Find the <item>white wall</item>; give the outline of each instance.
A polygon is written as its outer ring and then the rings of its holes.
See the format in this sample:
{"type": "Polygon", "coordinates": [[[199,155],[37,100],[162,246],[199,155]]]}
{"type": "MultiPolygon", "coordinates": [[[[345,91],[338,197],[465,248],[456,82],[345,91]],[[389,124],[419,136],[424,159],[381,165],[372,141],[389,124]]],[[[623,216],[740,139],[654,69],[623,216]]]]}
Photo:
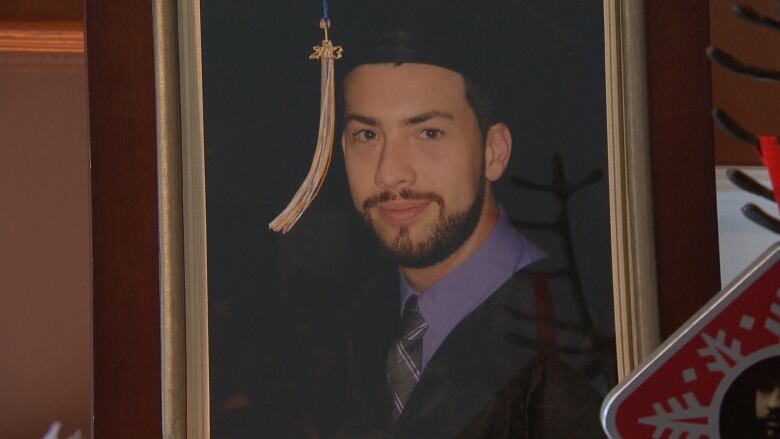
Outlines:
{"type": "MultiPolygon", "coordinates": [[[[716,171],[718,221],[721,276],[721,285],[724,287],[746,268],[773,243],[780,240],[780,235],[775,234],[754,223],[742,214],[741,209],[746,203],[754,203],[774,217],[778,217],[778,209],[775,203],[742,190],[733,185],[726,177],[726,168],[718,167],[716,171]]],[[[764,167],[747,167],[740,169],[758,181],[771,188],[768,172],[764,167]]]]}

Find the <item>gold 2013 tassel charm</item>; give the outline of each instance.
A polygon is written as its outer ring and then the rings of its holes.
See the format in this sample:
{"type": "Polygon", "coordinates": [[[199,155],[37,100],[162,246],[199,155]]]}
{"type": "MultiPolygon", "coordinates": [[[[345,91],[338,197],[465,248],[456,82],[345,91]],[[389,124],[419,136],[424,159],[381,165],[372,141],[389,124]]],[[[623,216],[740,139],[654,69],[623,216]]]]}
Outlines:
{"type": "Polygon", "coordinates": [[[286,233],[292,228],[312,202],[318,193],[324,181],[331,160],[334,136],[335,112],[334,60],[342,58],[344,49],[340,46],[334,46],[328,36],[330,21],[326,19],[321,19],[320,26],[324,31],[325,37],[320,46],[314,46],[310,59],[319,59],[321,63],[321,96],[319,129],[316,148],[312,163],[306,178],[286,208],[269,224],[269,228],[277,232],[286,233]]]}

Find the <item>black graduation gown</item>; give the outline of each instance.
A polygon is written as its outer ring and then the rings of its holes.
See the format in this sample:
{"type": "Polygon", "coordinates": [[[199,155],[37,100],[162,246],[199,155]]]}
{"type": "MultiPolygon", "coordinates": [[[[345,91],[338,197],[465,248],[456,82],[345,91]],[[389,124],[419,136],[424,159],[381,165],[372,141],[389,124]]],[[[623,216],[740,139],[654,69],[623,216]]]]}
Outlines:
{"type": "Polygon", "coordinates": [[[604,438],[599,422],[600,397],[581,376],[560,360],[554,345],[535,342],[538,325],[546,321],[537,317],[533,301],[533,283],[521,272],[517,273],[455,327],[428,363],[402,414],[393,426],[389,421],[391,406],[385,380],[385,362],[387,350],[395,338],[397,321],[397,285],[390,302],[373,294],[365,294],[373,303],[356,307],[359,314],[352,325],[349,397],[341,438],[458,439],[561,438],[604,438]],[[385,316],[375,315],[384,306],[385,316]],[[388,303],[392,310],[387,318],[388,303]]]}

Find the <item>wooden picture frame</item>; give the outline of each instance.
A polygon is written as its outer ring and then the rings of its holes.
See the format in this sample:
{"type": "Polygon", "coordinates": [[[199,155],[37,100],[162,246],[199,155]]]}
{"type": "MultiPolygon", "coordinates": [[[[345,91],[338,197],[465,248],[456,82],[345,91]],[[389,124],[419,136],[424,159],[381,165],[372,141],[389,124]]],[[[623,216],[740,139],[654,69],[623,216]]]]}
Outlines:
{"type": "MultiPolygon", "coordinates": [[[[610,212],[611,217],[613,274],[619,377],[624,376],[659,343],[655,277],[654,252],[646,105],[646,96],[644,92],[643,9],[636,3],[621,4],[619,0],[605,0],[604,6],[608,136],[609,142],[610,212]]],[[[183,149],[184,200],[185,272],[192,274],[186,276],[187,330],[187,403],[188,437],[207,437],[209,431],[208,394],[208,354],[207,299],[205,200],[205,171],[203,157],[203,108],[200,46],[199,4],[197,0],[179,4],[179,54],[181,86],[183,149]]]]}
{"type": "MultiPolygon", "coordinates": [[[[110,9],[90,0],[86,3],[93,158],[93,247],[95,262],[95,435],[121,431],[130,435],[178,437],[208,437],[208,329],[204,323],[207,311],[202,146],[203,141],[199,17],[199,2],[156,0],[152,7],[125,2],[110,9]],[[121,129],[131,141],[111,142],[118,134],[109,120],[121,120],[117,105],[136,115],[121,129]],[[117,418],[118,408],[133,401],[133,415],[145,421],[129,428],[117,418]],[[135,28],[117,27],[116,10],[124,10],[137,19],[135,28]],[[116,49],[109,42],[124,40],[125,57],[102,64],[116,49]],[[119,187],[135,187],[134,196],[111,200],[109,193],[119,187]],[[154,222],[137,222],[139,205],[145,212],[159,214],[154,222]],[[119,267],[111,255],[124,251],[133,256],[119,267]],[[126,90],[108,89],[105,84],[117,85],[117,77],[130,86],[126,90]],[[112,174],[112,163],[123,162],[123,172],[112,174]],[[129,297],[137,302],[127,308],[129,297]],[[113,347],[123,343],[123,351],[113,347]],[[162,369],[162,382],[156,379],[162,369]]],[[[689,180],[669,169],[676,169],[654,142],[675,132],[657,121],[658,105],[668,93],[658,91],[659,71],[664,31],[683,28],[698,16],[680,12],[676,21],[665,20],[673,9],[668,1],[645,5],[617,0],[605,0],[605,38],[607,54],[608,110],[613,261],[621,376],[658,342],[658,320],[664,336],[712,294],[711,257],[681,287],[697,290],[684,298],[682,307],[673,283],[683,275],[664,260],[667,254],[692,255],[686,243],[704,237],[705,244],[712,240],[713,220],[707,199],[690,201],[702,207],[682,220],[698,227],[680,241],[671,220],[656,207],[669,208],[666,190],[660,196],[657,188],[689,180]],[[643,60],[642,35],[646,35],[645,46],[655,50],[643,60]],[[660,312],[654,315],[657,288],[660,312]]],[[[692,176],[699,186],[681,186],[677,193],[699,194],[707,179],[692,176]]],[[[693,128],[707,131],[708,121],[695,117],[693,128]]],[[[678,68],[696,74],[700,71],[684,63],[678,68]]],[[[696,26],[696,36],[706,35],[706,25],[696,26]]],[[[678,46],[696,49],[701,39],[678,46]]],[[[674,89],[700,96],[704,81],[695,91],[674,89]]],[[[697,165],[706,173],[707,159],[697,165]]],[[[697,113],[705,107],[697,100],[697,113]]]]}
{"type": "Polygon", "coordinates": [[[647,105],[646,67],[644,37],[644,5],[640,2],[626,2],[605,0],[605,63],[607,87],[607,120],[609,144],[610,213],[611,217],[613,278],[619,377],[623,377],[658,345],[660,337],[658,319],[654,232],[652,220],[652,198],[647,105]]]}

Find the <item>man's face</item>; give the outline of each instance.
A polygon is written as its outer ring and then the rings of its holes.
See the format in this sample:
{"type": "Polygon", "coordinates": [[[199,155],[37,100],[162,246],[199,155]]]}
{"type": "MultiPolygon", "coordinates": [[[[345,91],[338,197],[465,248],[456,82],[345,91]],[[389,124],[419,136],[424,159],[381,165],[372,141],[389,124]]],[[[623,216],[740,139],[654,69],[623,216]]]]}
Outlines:
{"type": "Polygon", "coordinates": [[[756,391],[755,400],[755,414],[760,423],[762,428],[765,433],[767,438],[780,438],[780,383],[776,383],[763,388],[759,387],[756,391]]]}
{"type": "Polygon", "coordinates": [[[466,98],[464,79],[460,74],[440,67],[421,64],[378,64],[359,66],[350,73],[345,84],[346,123],[342,138],[346,169],[354,205],[373,229],[385,249],[397,258],[400,266],[419,267],[432,265],[446,258],[470,236],[480,217],[485,185],[482,138],[476,117],[466,98]]]}

